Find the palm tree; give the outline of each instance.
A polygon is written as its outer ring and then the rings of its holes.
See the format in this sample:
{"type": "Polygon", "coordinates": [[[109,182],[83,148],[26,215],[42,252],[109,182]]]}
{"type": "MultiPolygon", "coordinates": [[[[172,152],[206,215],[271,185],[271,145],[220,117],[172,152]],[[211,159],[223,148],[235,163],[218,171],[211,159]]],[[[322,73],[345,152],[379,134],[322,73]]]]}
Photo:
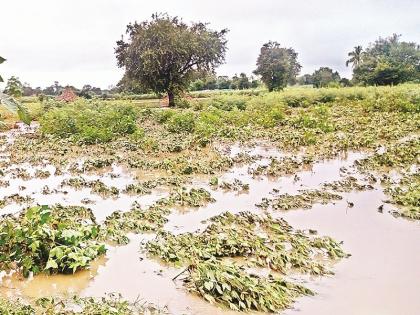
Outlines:
{"type": "Polygon", "coordinates": [[[351,58],[346,61],[346,65],[348,68],[349,64],[352,64],[352,68],[353,68],[357,67],[360,63],[363,55],[363,50],[362,46],[359,45],[354,47],[354,51],[349,52],[348,55],[351,58]]]}

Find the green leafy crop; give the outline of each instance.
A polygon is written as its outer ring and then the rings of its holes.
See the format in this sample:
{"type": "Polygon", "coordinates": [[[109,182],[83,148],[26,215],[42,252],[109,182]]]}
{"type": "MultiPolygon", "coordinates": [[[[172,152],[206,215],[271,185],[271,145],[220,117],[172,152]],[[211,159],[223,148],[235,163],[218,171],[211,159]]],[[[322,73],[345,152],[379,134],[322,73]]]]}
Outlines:
{"type": "Polygon", "coordinates": [[[5,270],[15,268],[19,269],[26,278],[31,272],[35,274],[43,272],[73,273],[77,270],[87,268],[92,260],[106,252],[105,246],[96,241],[100,227],[95,223],[91,211],[82,207],[66,207],[56,206],[51,208],[46,206],[37,206],[25,209],[18,217],[4,216],[0,222],[0,269],[5,270]]]}

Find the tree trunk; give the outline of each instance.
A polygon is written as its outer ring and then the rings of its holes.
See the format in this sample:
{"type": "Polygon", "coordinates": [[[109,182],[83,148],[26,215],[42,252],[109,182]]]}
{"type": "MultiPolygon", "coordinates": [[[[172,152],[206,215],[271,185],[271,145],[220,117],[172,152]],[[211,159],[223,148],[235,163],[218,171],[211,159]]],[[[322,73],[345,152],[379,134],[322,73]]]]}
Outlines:
{"type": "Polygon", "coordinates": [[[172,91],[168,91],[168,103],[169,107],[175,107],[175,97],[173,92],[172,91]]]}

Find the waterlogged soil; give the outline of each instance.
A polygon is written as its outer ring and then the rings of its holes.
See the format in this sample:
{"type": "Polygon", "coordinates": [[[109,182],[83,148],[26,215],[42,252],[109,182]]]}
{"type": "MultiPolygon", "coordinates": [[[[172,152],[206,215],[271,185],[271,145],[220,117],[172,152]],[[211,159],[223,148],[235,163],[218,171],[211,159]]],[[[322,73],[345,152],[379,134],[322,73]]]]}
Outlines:
{"type": "MultiPolygon", "coordinates": [[[[272,160],[297,155],[279,151],[268,145],[248,147],[234,145],[221,147],[220,152],[233,158],[245,153],[249,158],[247,162],[237,163],[228,171],[218,176],[218,185],[209,185],[210,176],[195,177],[189,187],[204,188],[210,192],[215,201],[198,208],[174,207],[164,228],[176,234],[201,230],[207,226],[205,220],[227,211],[234,213],[249,211],[256,213],[268,212],[274,217],[282,217],[294,228],[304,230],[317,230],[318,236],[326,235],[343,242],[343,249],[352,256],[330,265],[335,275],[321,277],[293,275],[292,279],[315,291],[316,296],[299,298],[292,309],[284,311],[284,315],[367,314],[394,315],[398,314],[415,315],[420,308],[418,293],[420,278],[420,223],[392,216],[393,206],[383,203],[387,198],[380,183],[371,183],[367,177],[359,173],[354,165],[355,161],[365,158],[368,153],[348,152],[333,159],[309,163],[297,169],[291,174],[276,176],[254,171],[269,166],[272,160]],[[323,189],[323,184],[344,180],[350,176],[355,178],[367,188],[359,191],[337,192],[343,199],[315,203],[308,209],[275,210],[256,206],[264,198],[275,199],[284,194],[297,195],[303,191],[323,189]],[[221,183],[235,183],[239,183],[235,189],[219,187],[221,183]]],[[[172,280],[181,270],[164,264],[147,256],[141,245],[153,238],[153,234],[129,235],[130,244],[122,246],[109,246],[106,256],[96,260],[89,270],[80,271],[72,275],[38,275],[24,280],[15,273],[9,274],[1,273],[0,294],[7,297],[20,297],[28,299],[54,295],[65,296],[76,294],[83,296],[102,296],[107,293],[118,292],[125,298],[131,300],[139,299],[167,308],[172,314],[234,314],[235,312],[213,306],[196,296],[187,292],[180,281],[172,280]]],[[[31,197],[30,203],[48,204],[79,205],[91,208],[99,223],[115,210],[128,211],[135,200],[144,207],[169,194],[165,189],[157,189],[143,196],[138,196],[121,193],[113,197],[93,193],[90,188],[78,189],[61,185],[63,181],[75,176],[67,168],[59,175],[55,175],[56,169],[51,165],[33,167],[29,165],[9,165],[1,179],[9,182],[9,186],[0,188],[0,199],[15,194],[31,197]],[[29,175],[29,179],[17,177],[11,169],[24,169],[29,175]],[[34,178],[36,170],[49,171],[50,175],[44,178],[34,178]],[[50,191],[47,195],[42,191],[46,185],[50,191]]],[[[100,180],[108,186],[113,186],[122,191],[128,185],[134,183],[139,174],[114,164],[107,169],[89,174],[84,173],[79,176],[87,180],[100,180]]],[[[0,210],[1,214],[18,212],[25,207],[25,202],[16,203],[12,200],[0,210]]],[[[0,149],[0,159],[8,160],[7,146],[18,130],[4,134],[6,140],[0,149]]],[[[156,173],[147,176],[160,176],[156,173]]]]}

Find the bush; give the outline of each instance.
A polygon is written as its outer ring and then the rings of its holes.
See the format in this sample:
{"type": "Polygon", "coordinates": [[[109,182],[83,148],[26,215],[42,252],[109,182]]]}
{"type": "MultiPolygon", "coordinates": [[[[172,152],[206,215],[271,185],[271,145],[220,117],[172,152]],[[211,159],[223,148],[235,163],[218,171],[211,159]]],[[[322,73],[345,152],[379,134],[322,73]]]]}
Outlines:
{"type": "Polygon", "coordinates": [[[195,116],[193,112],[187,111],[185,112],[180,112],[173,114],[170,118],[167,123],[167,129],[171,132],[177,133],[180,132],[190,132],[194,131],[195,125],[195,116]]]}
{"type": "Polygon", "coordinates": [[[69,138],[75,141],[87,144],[91,144],[101,142],[108,142],[119,136],[128,134],[132,134],[137,130],[136,122],[137,116],[134,110],[131,106],[121,105],[108,105],[97,103],[89,103],[84,100],[61,107],[57,107],[52,109],[42,116],[40,120],[41,130],[44,133],[53,135],[62,138],[69,138]]]}
{"type": "Polygon", "coordinates": [[[229,111],[230,111],[234,109],[245,110],[247,106],[247,98],[243,96],[237,96],[232,95],[228,96],[221,96],[213,98],[208,104],[208,105],[222,110],[229,111]]]}
{"type": "Polygon", "coordinates": [[[19,217],[9,216],[3,217],[0,221],[0,270],[6,270],[10,268],[20,268],[25,277],[29,276],[30,272],[36,274],[44,271],[49,272],[69,273],[89,267],[91,261],[105,252],[105,246],[96,241],[99,230],[99,226],[95,222],[92,212],[88,209],[81,207],[65,207],[58,206],[51,208],[44,206],[37,206],[25,210],[19,217]]]}

